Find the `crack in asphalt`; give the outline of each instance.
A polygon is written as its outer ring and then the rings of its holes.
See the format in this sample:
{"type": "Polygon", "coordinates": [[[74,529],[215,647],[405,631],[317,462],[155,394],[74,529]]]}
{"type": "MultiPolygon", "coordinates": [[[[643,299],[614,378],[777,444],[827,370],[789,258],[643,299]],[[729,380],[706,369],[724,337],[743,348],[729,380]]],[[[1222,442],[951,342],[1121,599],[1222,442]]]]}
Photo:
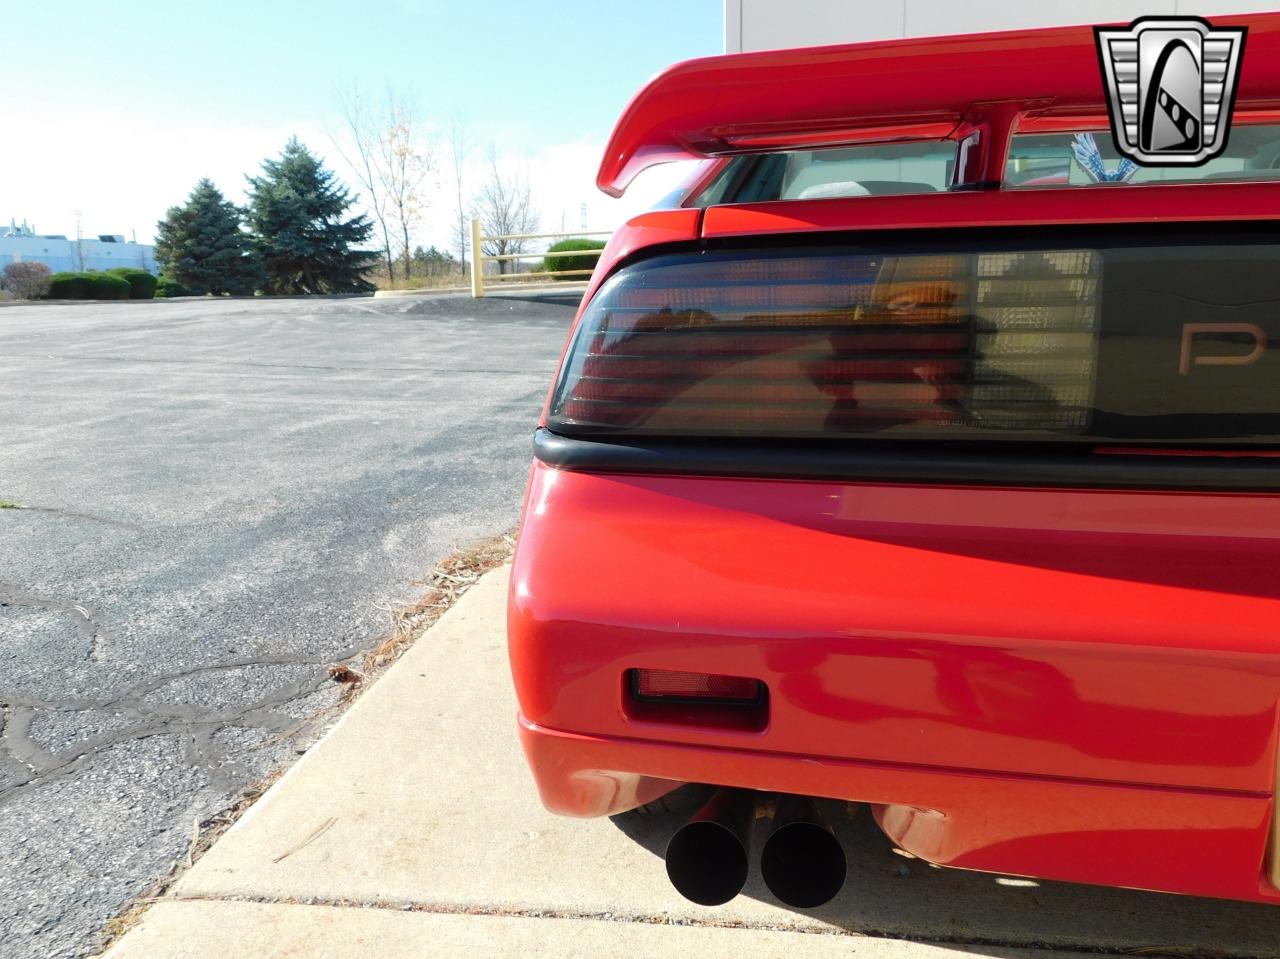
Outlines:
{"type": "MultiPolygon", "coordinates": [[[[90,758],[119,744],[178,733],[184,741],[184,759],[191,765],[203,769],[220,788],[236,788],[242,780],[227,768],[239,764],[215,739],[218,733],[231,727],[276,735],[282,741],[318,725],[319,715],[301,719],[275,709],[326,688],[331,682],[325,666],[334,660],[286,660],[278,658],[266,663],[252,662],[248,665],[284,665],[315,666],[315,673],[275,689],[245,705],[216,710],[188,703],[148,703],[143,696],[178,680],[214,670],[236,668],[234,663],[184,670],[137,684],[120,697],[100,702],[71,701],[33,701],[0,689],[0,707],[6,717],[0,736],[0,764],[19,767],[26,772],[16,782],[0,787],[0,808],[23,789],[73,774],[90,758]],[[132,720],[122,728],[93,735],[54,753],[37,743],[30,730],[40,711],[103,714],[132,720]]],[[[362,649],[345,650],[336,661],[354,658],[362,649]]]]}
{"type": "MultiPolygon", "coordinates": [[[[275,735],[282,740],[306,731],[319,717],[301,721],[276,709],[319,691],[332,683],[325,668],[330,662],[351,660],[361,654],[368,644],[358,643],[321,660],[284,655],[245,657],[178,670],[141,680],[117,695],[95,699],[75,698],[45,699],[0,689],[0,770],[10,769],[12,782],[0,786],[0,807],[25,788],[74,774],[90,757],[120,744],[175,733],[183,737],[185,761],[205,771],[217,787],[231,789],[242,779],[231,771],[238,761],[216,742],[217,733],[232,727],[275,735]],[[219,709],[191,703],[149,702],[146,697],[175,682],[221,671],[268,666],[315,667],[315,672],[283,685],[245,705],[219,709]],[[129,722],[119,729],[92,735],[64,749],[52,751],[38,744],[31,727],[41,712],[82,713],[89,719],[123,716],[129,722]]],[[[70,615],[92,661],[101,662],[108,635],[96,609],[88,604],[39,594],[12,583],[0,582],[0,607],[27,607],[70,615]]]]}
{"type": "Polygon", "coordinates": [[[34,506],[24,504],[14,507],[10,507],[4,512],[18,514],[24,512],[37,513],[87,521],[102,524],[135,532],[143,532],[143,527],[134,523],[93,514],[73,511],[50,507],[34,506]]]}
{"type": "Polygon", "coordinates": [[[75,623],[78,632],[85,640],[89,659],[100,660],[101,645],[106,641],[101,621],[96,610],[86,604],[61,600],[31,592],[27,592],[25,588],[15,584],[0,582],[0,609],[8,607],[27,607],[69,614],[75,623]]]}
{"type": "MultiPolygon", "coordinates": [[[[9,758],[29,771],[35,777],[41,767],[51,765],[54,761],[52,754],[42,748],[30,737],[30,729],[35,712],[30,707],[13,707],[6,723],[3,736],[3,746],[9,758]]],[[[0,790],[1,796],[9,790],[0,790]]]]}

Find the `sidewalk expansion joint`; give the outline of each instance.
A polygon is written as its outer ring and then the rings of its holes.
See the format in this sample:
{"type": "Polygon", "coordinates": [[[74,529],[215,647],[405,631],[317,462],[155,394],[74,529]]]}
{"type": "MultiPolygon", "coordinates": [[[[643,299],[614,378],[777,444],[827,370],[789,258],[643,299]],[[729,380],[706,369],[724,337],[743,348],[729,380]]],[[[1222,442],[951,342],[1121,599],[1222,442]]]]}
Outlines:
{"type": "MultiPolygon", "coordinates": [[[[728,929],[898,941],[941,946],[965,946],[1010,949],[1032,949],[1062,954],[1127,957],[1139,955],[1146,959],[1187,959],[1191,953],[1179,946],[1093,946],[969,936],[912,936],[893,931],[868,927],[855,929],[832,926],[801,926],[777,923],[685,917],[665,914],[546,909],[385,900],[357,900],[322,897],[281,897],[242,895],[185,895],[179,894],[151,900],[151,904],[190,902],[224,902],[370,910],[438,915],[589,921],[728,929]]],[[[1195,951],[1195,959],[1276,959],[1269,955],[1249,953],[1195,951]]]]}

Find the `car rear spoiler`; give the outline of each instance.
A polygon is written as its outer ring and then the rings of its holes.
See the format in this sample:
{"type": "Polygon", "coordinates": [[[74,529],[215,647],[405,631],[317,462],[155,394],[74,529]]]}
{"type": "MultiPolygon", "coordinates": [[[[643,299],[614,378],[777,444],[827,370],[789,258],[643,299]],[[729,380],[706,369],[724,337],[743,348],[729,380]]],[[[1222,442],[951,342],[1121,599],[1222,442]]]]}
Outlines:
{"type": "MultiPolygon", "coordinates": [[[[953,187],[975,189],[1000,185],[1012,131],[1043,132],[1106,128],[1108,124],[1102,74],[1091,26],[1070,27],[891,41],[718,56],[680,63],[659,74],[632,99],[612,133],[596,180],[600,190],[619,197],[640,170],[663,162],[871,142],[955,139],[961,144],[953,187]]],[[[1248,34],[1236,99],[1236,116],[1251,112],[1253,120],[1280,119],[1280,13],[1214,18],[1214,26],[1247,26],[1248,34]]]]}

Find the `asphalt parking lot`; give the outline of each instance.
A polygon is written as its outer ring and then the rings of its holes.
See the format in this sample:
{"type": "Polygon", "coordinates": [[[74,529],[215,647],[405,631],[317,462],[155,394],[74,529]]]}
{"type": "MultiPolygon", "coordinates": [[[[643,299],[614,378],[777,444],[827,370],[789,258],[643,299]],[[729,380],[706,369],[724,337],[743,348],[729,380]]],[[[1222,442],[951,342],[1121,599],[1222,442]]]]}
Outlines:
{"type": "Polygon", "coordinates": [[[386,631],[388,605],[413,597],[413,582],[451,549],[512,528],[529,459],[529,438],[577,297],[539,299],[177,301],[130,304],[17,306],[0,309],[0,483],[0,517],[0,956],[78,957],[93,949],[102,925],[188,848],[194,823],[224,807],[243,787],[294,753],[337,700],[325,666],[372,646],[386,631]]]}

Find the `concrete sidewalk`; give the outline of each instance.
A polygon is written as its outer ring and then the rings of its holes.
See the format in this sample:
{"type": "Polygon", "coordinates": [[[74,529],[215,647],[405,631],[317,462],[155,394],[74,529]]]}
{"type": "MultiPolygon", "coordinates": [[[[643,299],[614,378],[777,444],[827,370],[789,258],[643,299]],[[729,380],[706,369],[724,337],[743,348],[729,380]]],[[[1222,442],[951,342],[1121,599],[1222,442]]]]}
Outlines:
{"type": "Polygon", "coordinates": [[[631,814],[614,820],[573,821],[547,815],[538,802],[515,737],[513,698],[504,647],[505,568],[485,577],[352,707],[331,733],[282,778],[107,955],[112,959],[236,957],[599,956],[608,954],[815,957],[858,955],[870,959],[940,959],[957,954],[1055,959],[1084,952],[1272,957],[1280,940],[1280,909],[1021,880],[937,869],[897,855],[864,818],[841,828],[850,859],[849,883],[837,900],[819,910],[799,912],[776,906],[754,875],[744,895],[717,910],[686,903],[668,885],[660,855],[675,818],[631,814]]]}

